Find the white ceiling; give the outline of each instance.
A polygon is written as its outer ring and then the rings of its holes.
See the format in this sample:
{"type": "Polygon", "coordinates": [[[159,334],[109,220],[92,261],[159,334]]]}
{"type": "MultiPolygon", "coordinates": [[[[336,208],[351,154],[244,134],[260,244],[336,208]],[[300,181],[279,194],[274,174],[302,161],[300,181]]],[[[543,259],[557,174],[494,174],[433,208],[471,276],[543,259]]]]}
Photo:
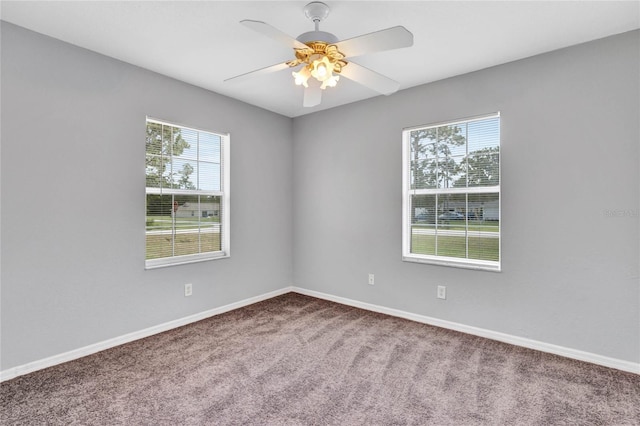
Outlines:
{"type": "MultiPolygon", "coordinates": [[[[307,1],[83,1],[1,1],[0,19],[103,54],[290,117],[294,117],[376,96],[376,92],[343,78],[336,87],[325,89],[321,105],[311,108],[302,108],[302,88],[294,85],[288,70],[236,82],[223,82],[230,77],[291,59],[294,55],[290,49],[239,24],[244,19],[264,21],[294,37],[313,29],[313,24],[304,16],[303,8],[307,1]]],[[[568,46],[640,28],[640,2],[632,1],[339,1],[325,0],[332,10],[319,29],[335,34],[340,40],[398,25],[405,27],[415,35],[413,47],[361,56],[354,61],[397,81],[402,89],[485,68],[568,46]]]]}

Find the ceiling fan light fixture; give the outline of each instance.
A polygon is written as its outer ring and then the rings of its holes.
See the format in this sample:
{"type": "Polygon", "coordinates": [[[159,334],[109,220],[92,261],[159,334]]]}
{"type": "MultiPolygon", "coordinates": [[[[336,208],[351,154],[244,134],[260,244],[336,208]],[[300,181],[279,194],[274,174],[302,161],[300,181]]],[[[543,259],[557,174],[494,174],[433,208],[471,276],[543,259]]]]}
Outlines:
{"type": "Polygon", "coordinates": [[[307,48],[295,48],[296,59],[286,63],[291,67],[304,64],[303,68],[298,72],[292,73],[296,85],[302,85],[308,89],[308,80],[311,75],[321,84],[320,88],[335,87],[339,79],[338,74],[347,63],[343,60],[344,56],[334,44],[339,42],[336,35],[319,30],[319,23],[329,15],[329,8],[325,3],[314,1],[305,6],[304,11],[307,18],[314,22],[315,30],[301,34],[296,40],[308,46],[307,48]]]}
{"type": "Polygon", "coordinates": [[[315,78],[320,82],[322,82],[331,77],[332,77],[333,67],[329,60],[328,56],[322,56],[321,59],[314,60],[312,63],[311,75],[315,78]]]}
{"type": "Polygon", "coordinates": [[[331,77],[326,79],[322,82],[321,89],[326,89],[326,87],[334,87],[336,86],[338,81],[339,81],[339,76],[337,75],[332,75],[331,77]]]}
{"type": "Polygon", "coordinates": [[[347,65],[347,62],[343,60],[344,56],[341,52],[339,52],[336,46],[322,41],[315,41],[306,43],[309,48],[301,49],[296,49],[296,59],[291,61],[287,62],[287,66],[293,67],[301,64],[305,65],[297,72],[291,72],[296,85],[302,85],[307,89],[308,85],[307,81],[311,77],[315,78],[318,82],[322,83],[321,88],[331,87],[335,87],[339,79],[338,73],[340,73],[343,67],[347,65]]]}
{"type": "Polygon", "coordinates": [[[308,66],[305,66],[301,68],[299,72],[292,72],[292,74],[295,80],[295,84],[305,86],[303,87],[308,88],[308,84],[307,82],[310,77],[311,77],[311,73],[308,66]]]}

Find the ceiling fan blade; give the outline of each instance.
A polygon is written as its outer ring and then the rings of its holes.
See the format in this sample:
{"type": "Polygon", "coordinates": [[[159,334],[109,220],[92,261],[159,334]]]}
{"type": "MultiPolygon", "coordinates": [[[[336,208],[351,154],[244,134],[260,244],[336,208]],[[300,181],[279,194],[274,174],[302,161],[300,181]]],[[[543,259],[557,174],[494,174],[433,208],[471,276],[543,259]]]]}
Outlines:
{"type": "Polygon", "coordinates": [[[346,66],[342,68],[340,75],[372,89],[384,95],[389,95],[395,92],[399,89],[399,83],[387,77],[377,73],[367,68],[353,62],[349,62],[346,66]]]}
{"type": "Polygon", "coordinates": [[[397,26],[386,29],[359,36],[349,39],[341,41],[335,44],[340,52],[348,58],[376,52],[412,46],[413,44],[413,34],[405,28],[401,26],[397,26]]]}
{"type": "Polygon", "coordinates": [[[224,80],[224,82],[232,81],[241,81],[248,77],[254,77],[290,68],[286,63],[280,63],[271,66],[259,69],[246,73],[235,76],[224,80]]]}
{"type": "Polygon", "coordinates": [[[307,46],[290,36],[270,25],[262,21],[242,20],[240,24],[279,42],[284,44],[288,47],[306,49],[307,46]]]}
{"type": "Polygon", "coordinates": [[[321,103],[322,91],[319,85],[312,85],[304,89],[304,94],[303,107],[313,107],[318,105],[321,103]]]}

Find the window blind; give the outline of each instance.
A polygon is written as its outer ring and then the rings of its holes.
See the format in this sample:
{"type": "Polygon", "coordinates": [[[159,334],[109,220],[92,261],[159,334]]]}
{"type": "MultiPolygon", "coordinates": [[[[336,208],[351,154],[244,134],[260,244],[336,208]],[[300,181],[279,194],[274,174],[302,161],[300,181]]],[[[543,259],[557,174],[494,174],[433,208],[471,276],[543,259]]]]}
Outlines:
{"type": "Polygon", "coordinates": [[[229,217],[229,177],[228,152],[229,136],[177,125],[147,118],[146,137],[146,268],[225,257],[229,255],[229,217]]]}
{"type": "Polygon", "coordinates": [[[411,261],[419,261],[496,270],[500,270],[500,117],[497,113],[481,117],[407,129],[403,133],[403,259],[411,261]]]}

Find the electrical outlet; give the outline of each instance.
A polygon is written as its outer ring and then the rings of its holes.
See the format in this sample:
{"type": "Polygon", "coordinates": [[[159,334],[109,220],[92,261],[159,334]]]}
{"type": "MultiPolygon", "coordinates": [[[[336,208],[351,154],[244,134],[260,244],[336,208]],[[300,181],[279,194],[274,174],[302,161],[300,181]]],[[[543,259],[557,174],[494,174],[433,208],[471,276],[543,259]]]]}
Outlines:
{"type": "Polygon", "coordinates": [[[375,281],[374,283],[374,274],[370,273],[368,276],[368,284],[370,285],[374,285],[375,281]]]}
{"type": "Polygon", "coordinates": [[[446,286],[437,285],[437,298],[442,299],[446,299],[446,286]]]}
{"type": "Polygon", "coordinates": [[[184,296],[187,297],[192,295],[192,284],[190,283],[188,283],[184,285],[184,296]]]}

